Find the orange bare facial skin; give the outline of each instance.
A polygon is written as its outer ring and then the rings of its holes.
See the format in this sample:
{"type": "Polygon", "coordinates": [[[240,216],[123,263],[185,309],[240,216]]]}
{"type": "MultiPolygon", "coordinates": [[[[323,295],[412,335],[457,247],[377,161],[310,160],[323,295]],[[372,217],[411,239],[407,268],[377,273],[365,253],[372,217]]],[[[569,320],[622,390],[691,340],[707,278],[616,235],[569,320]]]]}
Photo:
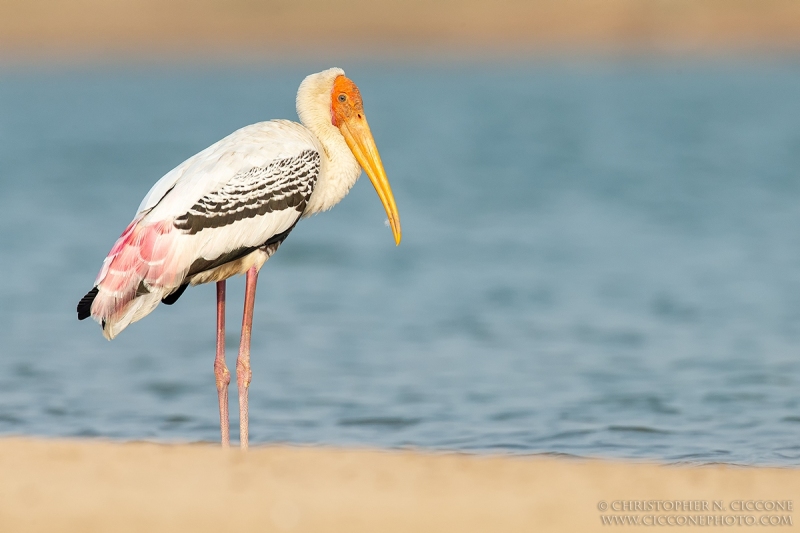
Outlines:
{"type": "Polygon", "coordinates": [[[331,94],[331,120],[333,125],[338,127],[344,122],[350,119],[363,117],[363,105],[360,93],[358,88],[352,80],[340,74],[335,80],[331,94]]]}

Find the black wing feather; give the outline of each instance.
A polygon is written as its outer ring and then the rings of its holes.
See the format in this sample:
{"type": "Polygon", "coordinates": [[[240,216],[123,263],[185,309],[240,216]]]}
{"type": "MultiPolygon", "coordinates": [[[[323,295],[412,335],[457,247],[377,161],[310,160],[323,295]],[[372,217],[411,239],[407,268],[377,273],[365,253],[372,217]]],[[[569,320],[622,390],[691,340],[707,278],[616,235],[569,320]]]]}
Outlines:
{"type": "Polygon", "coordinates": [[[79,320],[83,320],[91,316],[91,306],[93,302],[99,291],[98,287],[94,287],[81,299],[77,306],[77,312],[79,320]]]}
{"type": "Polygon", "coordinates": [[[187,288],[189,284],[186,283],[181,285],[178,289],[166,296],[160,301],[166,305],[173,305],[177,301],[187,288]]]}

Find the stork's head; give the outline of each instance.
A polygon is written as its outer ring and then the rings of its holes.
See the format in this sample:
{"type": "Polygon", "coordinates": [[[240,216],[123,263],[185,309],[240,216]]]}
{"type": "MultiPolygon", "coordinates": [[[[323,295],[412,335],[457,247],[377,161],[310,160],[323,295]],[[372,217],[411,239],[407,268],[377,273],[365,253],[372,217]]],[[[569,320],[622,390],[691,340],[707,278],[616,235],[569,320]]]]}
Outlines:
{"type": "Polygon", "coordinates": [[[360,92],[355,83],[345,76],[342,69],[334,68],[307,77],[301,84],[297,98],[297,110],[301,121],[315,133],[328,131],[332,131],[334,135],[341,135],[355,158],[370,179],[386,211],[396,244],[401,242],[401,228],[398,210],[378,151],[365,116],[360,92]]]}

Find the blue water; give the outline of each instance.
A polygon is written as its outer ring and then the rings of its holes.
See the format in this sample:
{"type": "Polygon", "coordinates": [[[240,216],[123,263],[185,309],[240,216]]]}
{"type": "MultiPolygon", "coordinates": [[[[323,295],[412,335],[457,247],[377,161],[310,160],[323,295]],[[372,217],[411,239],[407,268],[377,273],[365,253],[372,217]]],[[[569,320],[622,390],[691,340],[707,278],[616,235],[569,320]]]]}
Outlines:
{"type": "MultiPolygon", "coordinates": [[[[346,70],[358,85],[400,209],[405,240],[395,249],[381,205],[366,178],[332,211],[301,223],[260,275],[252,353],[251,440],[256,441],[525,453],[533,452],[697,462],[797,465],[800,460],[800,63],[612,62],[599,63],[432,66],[354,65],[346,70]]],[[[242,125],[272,117],[294,118],[293,95],[302,76],[328,65],[298,67],[5,68],[0,75],[0,433],[213,442],[219,437],[213,369],[214,287],[191,288],[173,308],[162,306],[109,344],[94,322],[77,322],[74,305],[90,288],[103,258],[153,182],[182,160],[242,125]]],[[[241,278],[229,281],[229,366],[234,369],[243,287],[241,278]]]]}

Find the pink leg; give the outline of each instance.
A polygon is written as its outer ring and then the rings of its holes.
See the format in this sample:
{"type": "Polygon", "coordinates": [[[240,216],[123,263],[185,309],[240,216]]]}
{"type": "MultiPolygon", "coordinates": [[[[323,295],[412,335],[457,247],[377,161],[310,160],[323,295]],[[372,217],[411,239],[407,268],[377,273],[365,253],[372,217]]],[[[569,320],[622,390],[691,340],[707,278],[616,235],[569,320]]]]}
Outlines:
{"type": "Polygon", "coordinates": [[[254,266],[246,272],[246,287],[242,329],[239,354],[237,361],[237,382],[239,393],[240,423],[240,444],[242,449],[248,449],[248,388],[251,381],[250,354],[250,345],[254,305],[258,275],[258,270],[254,266]]]}
{"type": "Polygon", "coordinates": [[[230,382],[230,374],[225,362],[225,312],[226,282],[224,280],[217,282],[217,324],[216,357],[214,363],[214,370],[219,399],[221,440],[221,444],[224,449],[230,447],[229,422],[228,397],[228,385],[230,382]]]}

